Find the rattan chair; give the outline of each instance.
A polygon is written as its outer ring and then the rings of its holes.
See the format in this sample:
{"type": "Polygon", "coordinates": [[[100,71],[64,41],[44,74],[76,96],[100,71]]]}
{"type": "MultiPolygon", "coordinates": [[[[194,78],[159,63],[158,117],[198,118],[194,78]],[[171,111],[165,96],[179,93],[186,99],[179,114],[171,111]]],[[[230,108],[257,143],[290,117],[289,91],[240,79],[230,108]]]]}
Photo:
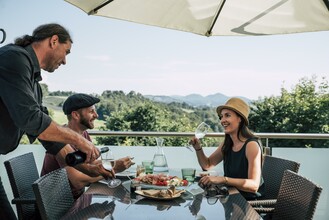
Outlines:
{"type": "Polygon", "coordinates": [[[309,220],[313,219],[313,218],[320,195],[322,191],[321,187],[304,177],[303,177],[292,171],[286,170],[283,177],[276,204],[275,204],[274,208],[269,208],[265,211],[270,214],[266,215],[266,219],[281,220],[309,220]]]}
{"type": "Polygon", "coordinates": [[[16,205],[17,213],[19,219],[30,219],[38,214],[36,208],[36,202],[32,187],[33,182],[39,178],[39,175],[34,157],[32,152],[31,152],[13,158],[6,161],[4,163],[12,190],[14,198],[11,203],[16,205]]]}
{"type": "Polygon", "coordinates": [[[57,220],[64,216],[71,206],[73,205],[74,201],[66,171],[64,168],[61,168],[51,172],[41,177],[33,183],[33,191],[34,191],[37,203],[42,220],[57,220]]]}
{"type": "Polygon", "coordinates": [[[262,174],[264,179],[265,189],[264,197],[260,200],[250,201],[249,202],[256,210],[257,212],[262,213],[262,207],[273,207],[276,201],[284,172],[286,170],[290,170],[298,173],[299,167],[300,167],[300,163],[294,161],[281,158],[275,157],[268,155],[264,156],[264,161],[262,170],[262,174]]]}

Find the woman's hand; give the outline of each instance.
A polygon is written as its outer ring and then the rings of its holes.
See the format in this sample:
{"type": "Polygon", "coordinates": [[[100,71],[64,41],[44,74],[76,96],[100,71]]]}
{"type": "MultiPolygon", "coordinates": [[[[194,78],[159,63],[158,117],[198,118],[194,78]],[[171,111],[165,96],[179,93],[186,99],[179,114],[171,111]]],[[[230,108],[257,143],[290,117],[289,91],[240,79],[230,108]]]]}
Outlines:
{"type": "Polygon", "coordinates": [[[213,184],[220,184],[224,183],[225,180],[223,176],[211,176],[207,175],[209,176],[203,176],[199,181],[199,185],[205,187],[207,187],[213,184]]]}
{"type": "Polygon", "coordinates": [[[193,137],[189,142],[190,146],[191,144],[195,150],[200,150],[201,146],[201,143],[199,139],[195,137],[193,137]]]}

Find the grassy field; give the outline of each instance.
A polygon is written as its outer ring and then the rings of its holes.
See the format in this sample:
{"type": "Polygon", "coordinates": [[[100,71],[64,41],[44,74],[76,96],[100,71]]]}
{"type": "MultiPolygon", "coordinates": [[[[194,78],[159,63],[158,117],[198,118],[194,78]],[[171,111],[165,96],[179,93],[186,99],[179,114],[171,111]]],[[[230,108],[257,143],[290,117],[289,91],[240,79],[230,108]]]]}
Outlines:
{"type": "MultiPolygon", "coordinates": [[[[53,113],[52,118],[54,121],[61,125],[66,124],[67,124],[67,118],[65,114],[63,113],[61,105],[65,101],[67,97],[55,96],[48,96],[43,99],[43,101],[45,106],[53,113]]],[[[95,130],[99,130],[99,128],[105,126],[105,121],[97,120],[95,120],[95,130]]]]}
{"type": "MultiPolygon", "coordinates": [[[[52,112],[53,110],[53,114],[52,119],[56,122],[61,125],[66,124],[67,124],[67,119],[66,115],[61,111],[63,110],[57,110],[51,109],[52,112]]],[[[99,120],[95,120],[94,125],[95,123],[95,128],[93,129],[98,130],[99,130],[100,127],[104,127],[105,125],[105,121],[99,120]]]]}

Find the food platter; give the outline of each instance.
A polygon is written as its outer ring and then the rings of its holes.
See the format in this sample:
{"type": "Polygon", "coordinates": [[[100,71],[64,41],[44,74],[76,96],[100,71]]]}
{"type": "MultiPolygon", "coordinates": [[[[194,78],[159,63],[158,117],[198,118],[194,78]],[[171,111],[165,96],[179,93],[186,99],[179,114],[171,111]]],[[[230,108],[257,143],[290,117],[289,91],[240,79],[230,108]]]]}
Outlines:
{"type": "Polygon", "coordinates": [[[178,189],[185,189],[189,184],[187,181],[177,177],[178,176],[170,176],[163,174],[148,174],[144,175],[140,175],[134,179],[139,182],[142,188],[149,189],[167,189],[171,186],[174,186],[178,189]]]}
{"type": "Polygon", "coordinates": [[[159,192],[162,190],[136,190],[135,193],[147,198],[159,200],[170,200],[180,197],[183,192],[185,192],[185,190],[177,190],[175,194],[171,196],[167,196],[151,195],[154,194],[156,194],[156,191],[160,191],[159,192]],[[152,194],[151,193],[146,193],[149,192],[152,191],[152,194]]]}

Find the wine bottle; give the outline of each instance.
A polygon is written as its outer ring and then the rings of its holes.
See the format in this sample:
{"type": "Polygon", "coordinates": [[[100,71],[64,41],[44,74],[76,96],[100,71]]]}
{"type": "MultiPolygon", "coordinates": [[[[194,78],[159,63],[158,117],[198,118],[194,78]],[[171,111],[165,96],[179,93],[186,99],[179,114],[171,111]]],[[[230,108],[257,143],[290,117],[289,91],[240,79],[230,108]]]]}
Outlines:
{"type": "MultiPolygon", "coordinates": [[[[70,166],[74,166],[78,164],[83,163],[86,159],[86,154],[81,151],[77,150],[79,151],[77,151],[67,154],[65,160],[66,160],[66,164],[70,166]]],[[[100,149],[100,153],[104,153],[110,150],[109,149],[108,147],[103,147],[100,149]]]]}

